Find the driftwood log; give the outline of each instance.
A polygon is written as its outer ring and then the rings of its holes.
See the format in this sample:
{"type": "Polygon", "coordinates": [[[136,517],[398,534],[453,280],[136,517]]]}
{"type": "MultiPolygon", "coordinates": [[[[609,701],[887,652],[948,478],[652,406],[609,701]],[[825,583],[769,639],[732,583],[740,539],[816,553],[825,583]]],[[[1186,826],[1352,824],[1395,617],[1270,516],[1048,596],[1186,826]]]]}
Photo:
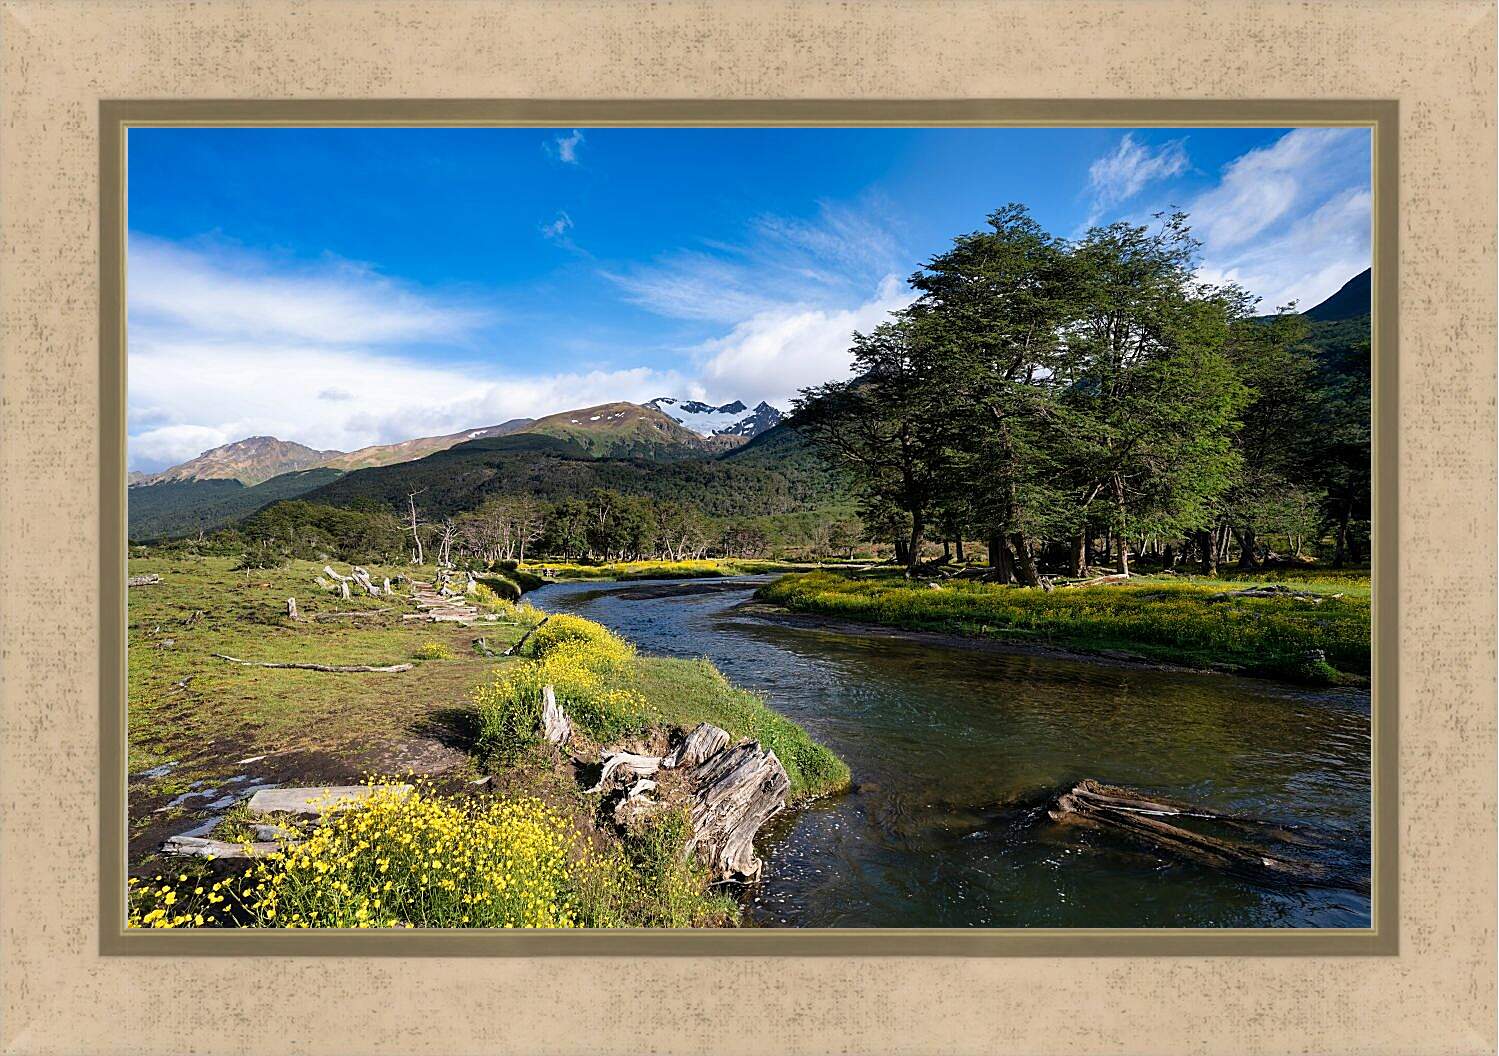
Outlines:
{"type": "Polygon", "coordinates": [[[1239,597],[1260,598],[1284,598],[1311,602],[1319,605],[1327,598],[1340,598],[1345,596],[1341,593],[1326,595],[1314,592],[1298,590],[1277,584],[1260,586],[1254,586],[1238,590],[1222,592],[1211,595],[1209,600],[1218,601],[1239,597]]]}
{"type": "Polygon", "coordinates": [[[281,842],[264,842],[236,843],[198,837],[174,836],[167,839],[161,847],[163,853],[180,856],[197,856],[218,859],[253,858],[263,857],[277,853],[283,849],[281,842]]]}
{"type": "Polygon", "coordinates": [[[162,578],[160,574],[151,573],[143,575],[127,577],[126,582],[127,588],[158,584],[162,582],[162,578]]]}
{"type": "Polygon", "coordinates": [[[1120,836],[1165,854],[1232,871],[1312,883],[1328,879],[1329,871],[1321,865],[1285,857],[1285,851],[1265,845],[1269,842],[1306,844],[1281,828],[1265,826],[1085,779],[1059,797],[1048,815],[1055,821],[1081,824],[1120,836]],[[1221,827],[1260,833],[1258,842],[1199,832],[1167,819],[1204,819],[1221,827]]]}
{"type": "Polygon", "coordinates": [[[292,669],[309,670],[330,673],[397,673],[413,669],[414,665],[410,663],[405,663],[386,666],[357,665],[326,665],[296,662],[263,662],[240,659],[224,654],[213,653],[215,657],[238,665],[277,669],[292,669]]]}

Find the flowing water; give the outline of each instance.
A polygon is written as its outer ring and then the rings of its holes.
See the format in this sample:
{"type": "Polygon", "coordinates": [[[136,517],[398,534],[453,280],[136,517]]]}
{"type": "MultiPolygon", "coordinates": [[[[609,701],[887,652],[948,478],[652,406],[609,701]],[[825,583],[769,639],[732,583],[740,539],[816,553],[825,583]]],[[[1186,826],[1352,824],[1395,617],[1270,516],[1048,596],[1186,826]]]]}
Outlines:
{"type": "Polygon", "coordinates": [[[761,580],[551,585],[530,596],[544,610],[575,612],[615,629],[650,655],[710,658],[733,683],[756,691],[840,755],[851,767],[856,790],[781,816],[756,841],[766,861],[766,878],[745,893],[752,917],[763,926],[1368,927],[1371,716],[1366,692],[1313,692],[1266,681],[910,641],[893,632],[858,634],[785,625],[742,608],[761,580]],[[1084,776],[1293,828],[1343,880],[1313,887],[1245,877],[1161,856],[1113,837],[1055,824],[1045,814],[1047,799],[1084,776]]]}

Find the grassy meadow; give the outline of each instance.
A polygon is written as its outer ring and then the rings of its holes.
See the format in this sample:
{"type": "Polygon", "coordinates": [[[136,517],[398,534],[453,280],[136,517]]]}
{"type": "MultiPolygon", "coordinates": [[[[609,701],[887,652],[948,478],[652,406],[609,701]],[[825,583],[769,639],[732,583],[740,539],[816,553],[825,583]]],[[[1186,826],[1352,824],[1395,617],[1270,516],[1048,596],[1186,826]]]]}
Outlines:
{"type": "Polygon", "coordinates": [[[854,574],[823,571],[785,576],[761,588],[757,597],[794,611],[913,630],[948,633],[1007,641],[1043,643],[1080,651],[1126,653],[1147,659],[1316,683],[1366,680],[1370,663],[1370,585],[1368,573],[1295,572],[1231,574],[1213,579],[1175,575],[1140,576],[1121,583],[1044,590],[961,579],[938,581],[910,580],[889,572],[854,574]],[[1319,598],[1220,596],[1256,584],[1280,583],[1319,598]],[[1305,659],[1310,650],[1321,650],[1325,664],[1305,659]]]}
{"type": "MultiPolygon", "coordinates": [[[[668,730],[712,721],[737,739],[757,738],[784,760],[796,801],[847,787],[848,767],[754,695],[730,685],[709,662],[645,657],[602,627],[575,617],[553,617],[514,658],[499,655],[538,622],[542,614],[481,589],[473,600],[496,619],[467,626],[400,619],[416,609],[408,594],[344,599],[316,585],[322,564],[296,560],[277,568],[238,569],[232,557],[158,555],[132,558],[129,575],[159,574],[161,582],[129,588],[129,773],[132,924],[139,926],[690,926],[735,924],[739,907],[680,854],[688,832],[685,819],[670,811],[643,828],[621,832],[602,816],[598,796],[586,796],[575,763],[539,741],[539,685],[553,683],[579,734],[570,748],[585,760],[605,744],[665,745],[668,730]],[[416,781],[420,791],[407,802],[379,801],[318,828],[302,846],[235,872],[228,863],[160,857],[160,841],[210,817],[205,799],[261,782],[289,786],[358,783],[367,779],[416,781]],[[414,667],[395,673],[341,673],[239,666],[214,654],[254,661],[414,667]],[[301,619],[291,620],[285,603],[294,596],[301,619]]],[[[255,821],[240,805],[229,810],[212,838],[245,839],[255,821]]],[[[402,574],[430,581],[433,569],[369,567],[375,581],[402,574]]]]}

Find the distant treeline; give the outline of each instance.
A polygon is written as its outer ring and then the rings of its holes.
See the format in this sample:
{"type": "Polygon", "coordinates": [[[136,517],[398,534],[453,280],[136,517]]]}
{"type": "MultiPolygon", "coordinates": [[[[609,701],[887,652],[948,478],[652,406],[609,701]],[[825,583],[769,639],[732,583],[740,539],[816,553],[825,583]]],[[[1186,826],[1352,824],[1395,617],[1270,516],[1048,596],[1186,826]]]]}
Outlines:
{"type": "Polygon", "coordinates": [[[470,567],[489,567],[499,562],[549,559],[588,562],[698,559],[708,557],[760,557],[786,553],[818,558],[849,556],[862,545],[863,528],[856,516],[814,510],[769,517],[711,518],[692,502],[659,500],[597,488],[586,496],[548,504],[525,495],[492,497],[473,510],[433,518],[417,493],[410,496],[409,507],[416,509],[415,524],[372,500],[358,499],[346,508],[298,499],[272,504],[234,527],[164,545],[201,552],[245,555],[247,566],[272,567],[292,558],[390,564],[421,558],[470,567]]]}
{"type": "Polygon", "coordinates": [[[1162,215],[1154,228],[1118,223],[1071,241],[1049,235],[1017,204],[991,214],[987,229],[962,236],[909,279],[919,299],[868,334],[854,335],[852,379],[804,390],[791,422],[855,482],[869,531],[892,541],[900,560],[914,568],[928,541],[982,540],[1001,577],[1032,584],[1047,565],[1077,575],[1097,561],[1128,571],[1131,558],[1147,551],[1169,566],[1190,558],[1208,573],[1230,557],[1251,568],[1271,557],[1264,539],[1273,533],[1294,556],[1327,536],[1335,565],[1363,559],[1370,505],[1370,393],[1367,319],[1317,325],[1317,342],[1306,320],[1287,309],[1272,317],[1254,317],[1254,299],[1239,287],[1199,281],[1197,248],[1182,214],[1162,215]]]}

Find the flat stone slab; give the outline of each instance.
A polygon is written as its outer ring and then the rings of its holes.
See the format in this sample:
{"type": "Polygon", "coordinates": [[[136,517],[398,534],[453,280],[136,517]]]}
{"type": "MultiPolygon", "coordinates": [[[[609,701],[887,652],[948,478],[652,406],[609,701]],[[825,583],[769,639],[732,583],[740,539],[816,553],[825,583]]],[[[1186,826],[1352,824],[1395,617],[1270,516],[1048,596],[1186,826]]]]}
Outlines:
{"type": "Polygon", "coordinates": [[[299,788],[265,789],[257,791],[249,800],[249,809],[259,813],[278,812],[315,815],[334,809],[345,809],[358,804],[378,792],[393,791],[404,797],[412,791],[412,786],[407,784],[389,785],[326,786],[299,788]]]}

